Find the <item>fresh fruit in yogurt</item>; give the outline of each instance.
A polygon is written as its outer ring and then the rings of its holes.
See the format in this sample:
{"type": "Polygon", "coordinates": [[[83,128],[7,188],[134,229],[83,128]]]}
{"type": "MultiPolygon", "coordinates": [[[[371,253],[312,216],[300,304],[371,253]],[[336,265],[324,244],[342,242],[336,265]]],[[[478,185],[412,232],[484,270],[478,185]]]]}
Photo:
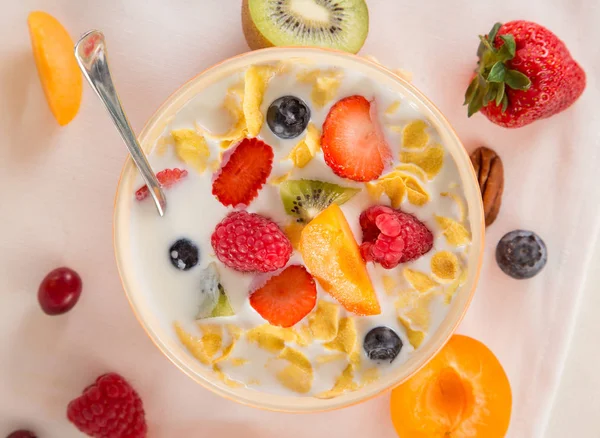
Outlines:
{"type": "Polygon", "coordinates": [[[82,281],[78,273],[71,269],[66,267],[62,267],[54,270],[47,274],[40,284],[38,291],[38,300],[41,307],[44,312],[49,315],[57,315],[65,313],[72,309],[78,301],[82,290],[82,281]]]}
{"type": "Polygon", "coordinates": [[[169,252],[171,262],[177,269],[186,271],[197,265],[199,260],[199,249],[191,240],[184,238],[178,240],[171,245],[169,252]]]}
{"type": "Polygon", "coordinates": [[[410,214],[381,205],[377,205],[369,208],[361,213],[359,220],[363,234],[363,242],[360,247],[361,253],[365,261],[372,261],[387,269],[391,269],[402,263],[408,262],[417,259],[431,250],[433,246],[433,235],[426,225],[410,214]]]}
{"type": "Polygon", "coordinates": [[[357,53],[363,45],[369,31],[369,19],[368,10],[365,0],[336,0],[335,2],[318,0],[244,0],[242,6],[242,22],[244,35],[249,46],[252,50],[275,46],[317,46],[357,53]]]}
{"type": "Polygon", "coordinates": [[[533,22],[519,20],[502,24],[497,22],[487,36],[483,36],[477,53],[479,57],[476,73],[465,94],[465,103],[468,107],[468,116],[480,111],[493,123],[510,128],[525,126],[537,120],[549,117],[566,109],[574,103],[583,92],[586,84],[586,76],[584,71],[571,55],[565,44],[554,34],[546,28],[533,22]]]}
{"type": "Polygon", "coordinates": [[[228,267],[241,272],[270,272],[282,268],[287,264],[292,252],[292,247],[290,241],[279,227],[272,220],[260,215],[243,211],[237,211],[229,214],[218,224],[213,233],[211,239],[212,246],[218,259],[228,267]]]}
{"type": "Polygon", "coordinates": [[[224,288],[221,283],[216,263],[212,262],[202,271],[200,279],[200,289],[201,301],[200,308],[195,319],[202,319],[218,317],[231,316],[235,314],[224,288]]]}
{"type": "Polygon", "coordinates": [[[35,62],[43,89],[49,106],[59,125],[63,126],[69,123],[76,115],[80,106],[82,95],[82,77],[73,52],[74,43],[65,28],[53,16],[41,11],[36,11],[29,14],[28,19],[28,25],[35,62]]]}
{"type": "MultiPolygon", "coordinates": [[[[162,188],[169,188],[187,176],[188,174],[187,170],[178,169],[177,167],[172,169],[165,169],[157,173],[156,176],[162,188]]],[[[150,194],[148,187],[145,185],[136,191],[135,196],[138,201],[141,201],[147,198],[150,194]]]]}
{"type": "Polygon", "coordinates": [[[496,260],[499,266],[504,273],[516,279],[527,279],[536,275],[543,269],[546,264],[548,255],[546,246],[543,240],[534,232],[522,230],[516,230],[506,234],[499,242],[496,249],[496,260]]]}
{"type": "Polygon", "coordinates": [[[290,265],[279,274],[269,278],[265,284],[251,293],[249,300],[252,307],[265,319],[272,325],[286,328],[291,327],[303,319],[315,307],[317,295],[315,282],[313,278],[307,271],[305,267],[298,265],[290,265]]]}
{"type": "Polygon", "coordinates": [[[364,182],[376,179],[381,175],[386,165],[391,162],[392,154],[377,120],[374,104],[362,96],[355,95],[342,99],[333,105],[329,112],[323,125],[321,145],[326,163],[336,175],[356,181],[364,182]]]}
{"type": "Polygon", "coordinates": [[[267,111],[267,123],[271,131],[278,137],[284,139],[290,139],[295,138],[302,134],[307,127],[310,120],[311,111],[304,101],[294,96],[283,96],[272,102],[267,111]]]}
{"type": "Polygon", "coordinates": [[[333,203],[340,205],[345,203],[361,190],[359,189],[341,186],[331,183],[314,180],[286,180],[279,185],[280,195],[285,209],[288,214],[296,219],[297,223],[308,223],[313,219],[321,212],[333,203]]]}
{"type": "Polygon", "coordinates": [[[109,373],[98,377],[95,383],[87,387],[80,396],[69,403],[67,410],[68,419],[82,432],[94,438],[145,438],[147,433],[147,427],[145,419],[145,414],[142,401],[133,387],[121,376],[115,373],[109,373]]]}
{"type": "Polygon", "coordinates": [[[223,205],[235,207],[241,205],[248,205],[257,195],[271,173],[274,154],[271,147],[257,138],[245,138],[235,147],[228,158],[224,162],[212,186],[212,192],[223,205]]]}
{"type": "Polygon", "coordinates": [[[26,430],[18,430],[11,433],[6,437],[9,438],[37,438],[37,437],[33,432],[26,430]]]}
{"type": "Polygon", "coordinates": [[[506,374],[498,360],[490,350],[480,342],[467,336],[454,335],[440,352],[426,365],[412,377],[392,391],[391,402],[391,411],[392,421],[399,437],[505,437],[510,422],[512,403],[511,387],[506,374]]]}
{"type": "Polygon", "coordinates": [[[377,361],[388,361],[391,363],[398,355],[403,345],[402,341],[395,331],[388,327],[376,327],[369,331],[366,335],[363,342],[363,347],[370,360],[377,361]]]}
{"type": "Polygon", "coordinates": [[[334,203],[314,218],[303,230],[300,238],[299,249],[305,264],[310,272],[319,282],[323,288],[327,292],[349,311],[361,315],[378,315],[381,311],[377,297],[355,239],[344,215],[339,206],[334,203]]]}

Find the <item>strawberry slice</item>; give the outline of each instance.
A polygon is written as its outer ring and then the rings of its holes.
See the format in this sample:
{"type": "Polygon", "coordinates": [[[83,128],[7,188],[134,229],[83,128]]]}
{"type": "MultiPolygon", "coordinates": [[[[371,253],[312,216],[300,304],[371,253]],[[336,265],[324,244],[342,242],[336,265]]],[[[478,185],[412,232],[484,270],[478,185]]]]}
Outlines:
{"type": "Polygon", "coordinates": [[[317,291],[314,279],[302,265],[290,265],[278,275],[271,277],[265,284],[250,295],[250,304],[259,314],[271,324],[285,328],[293,326],[309,314],[316,304],[317,291]]]}
{"type": "MultiPolygon", "coordinates": [[[[180,180],[187,176],[188,174],[187,170],[183,170],[176,168],[172,169],[165,169],[157,173],[156,176],[162,188],[169,188],[180,180]]],[[[148,187],[145,185],[136,191],[135,196],[138,201],[141,201],[148,197],[150,193],[148,187]]]]}
{"type": "Polygon", "coordinates": [[[256,138],[245,138],[237,145],[226,162],[221,168],[220,172],[214,182],[212,192],[223,205],[228,206],[248,205],[257,195],[271,173],[274,154],[271,146],[256,138]]]}
{"type": "Polygon", "coordinates": [[[323,133],[321,139],[321,145],[327,165],[339,176],[361,182],[377,179],[391,160],[392,154],[376,119],[374,104],[359,94],[342,99],[333,105],[323,125],[323,133]]]}

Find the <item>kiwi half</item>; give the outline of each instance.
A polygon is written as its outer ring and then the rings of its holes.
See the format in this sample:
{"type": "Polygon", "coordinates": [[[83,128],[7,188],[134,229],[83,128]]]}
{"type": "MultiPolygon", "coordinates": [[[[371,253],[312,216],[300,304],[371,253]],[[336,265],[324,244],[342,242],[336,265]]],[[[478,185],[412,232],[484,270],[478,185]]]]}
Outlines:
{"type": "Polygon", "coordinates": [[[291,216],[296,218],[296,222],[304,224],[308,223],[322,211],[334,203],[342,205],[354,196],[360,189],[345,187],[330,183],[314,180],[288,180],[280,183],[280,195],[286,212],[291,216]]]}
{"type": "Polygon", "coordinates": [[[200,282],[200,288],[201,302],[199,310],[196,316],[196,320],[234,315],[235,313],[230,304],[229,299],[221,283],[215,262],[211,262],[201,273],[200,282]]]}
{"type": "Polygon", "coordinates": [[[251,49],[256,49],[274,46],[315,46],[336,49],[353,53],[357,53],[363,45],[369,31],[369,21],[368,10],[365,0],[243,0],[242,9],[242,22],[244,34],[251,49]]]}

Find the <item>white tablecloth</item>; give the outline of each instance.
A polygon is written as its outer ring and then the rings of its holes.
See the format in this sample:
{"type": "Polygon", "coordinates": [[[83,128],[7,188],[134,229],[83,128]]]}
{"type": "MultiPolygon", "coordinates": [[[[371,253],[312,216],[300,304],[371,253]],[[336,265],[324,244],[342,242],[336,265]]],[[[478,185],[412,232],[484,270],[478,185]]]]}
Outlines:
{"type": "MultiPolygon", "coordinates": [[[[152,344],[134,318],[121,289],[112,252],[112,208],[117,179],[127,153],[105,113],[87,85],[80,114],[69,127],[59,128],[48,111],[36,76],[25,19],[29,10],[44,9],[59,18],[75,37],[89,28],[101,28],[107,36],[114,77],[134,128],[139,131],[152,112],[181,83],[220,60],[247,50],[241,31],[239,0],[105,0],[101,1],[27,0],[4,3],[0,21],[0,331],[0,437],[16,426],[29,426],[46,438],[79,437],[65,417],[66,404],[100,373],[114,370],[130,379],[143,397],[152,438],[173,437],[365,437],[394,438],[386,395],[346,410],[307,417],[262,412],[226,401],[199,387],[171,365],[152,344]],[[37,285],[46,272],[59,265],[68,265],[81,272],[85,288],[77,308],[64,317],[45,317],[36,301],[37,285]]],[[[562,0],[446,1],[370,0],[371,32],[362,53],[376,56],[384,64],[413,71],[414,81],[448,116],[469,150],[483,143],[497,150],[503,158],[506,175],[504,204],[498,221],[489,229],[485,263],[478,292],[460,331],[484,341],[502,361],[513,385],[514,405],[509,437],[554,437],[546,427],[564,364],[591,252],[598,237],[600,184],[596,183],[600,161],[598,76],[600,72],[600,8],[597,3],[562,0]],[[468,121],[461,99],[474,64],[478,33],[485,33],[494,22],[526,18],[545,24],[565,40],[588,74],[588,88],[578,103],[566,113],[512,132],[495,126],[479,115],[468,121]],[[506,232],[516,228],[535,229],[545,240],[551,253],[545,272],[531,281],[518,282],[501,274],[492,257],[496,241],[506,232]]]]}

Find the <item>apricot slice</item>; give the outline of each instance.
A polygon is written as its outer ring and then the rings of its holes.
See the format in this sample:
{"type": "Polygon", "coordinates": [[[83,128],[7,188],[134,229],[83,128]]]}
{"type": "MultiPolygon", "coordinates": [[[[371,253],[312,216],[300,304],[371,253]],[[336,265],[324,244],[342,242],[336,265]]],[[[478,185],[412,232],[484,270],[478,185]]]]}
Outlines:
{"type": "Polygon", "coordinates": [[[337,204],[332,204],[313,219],[303,230],[300,238],[299,249],[306,266],[313,276],[319,281],[320,285],[348,311],[361,315],[378,315],[381,311],[378,300],[356,241],[341,209],[337,204]]]}
{"type": "Polygon", "coordinates": [[[44,12],[36,11],[29,14],[28,19],[28,25],[35,62],[43,89],[49,106],[58,123],[63,126],[69,123],[76,115],[80,106],[82,95],[82,77],[73,52],[74,43],[65,28],[53,17],[44,12]]]}
{"type": "Polygon", "coordinates": [[[429,363],[410,379],[392,391],[391,402],[391,413],[394,426],[400,437],[421,438],[459,438],[474,437],[501,438],[505,436],[510,422],[512,403],[511,388],[506,374],[498,360],[484,344],[470,337],[455,334],[443,349],[429,363]]]}

